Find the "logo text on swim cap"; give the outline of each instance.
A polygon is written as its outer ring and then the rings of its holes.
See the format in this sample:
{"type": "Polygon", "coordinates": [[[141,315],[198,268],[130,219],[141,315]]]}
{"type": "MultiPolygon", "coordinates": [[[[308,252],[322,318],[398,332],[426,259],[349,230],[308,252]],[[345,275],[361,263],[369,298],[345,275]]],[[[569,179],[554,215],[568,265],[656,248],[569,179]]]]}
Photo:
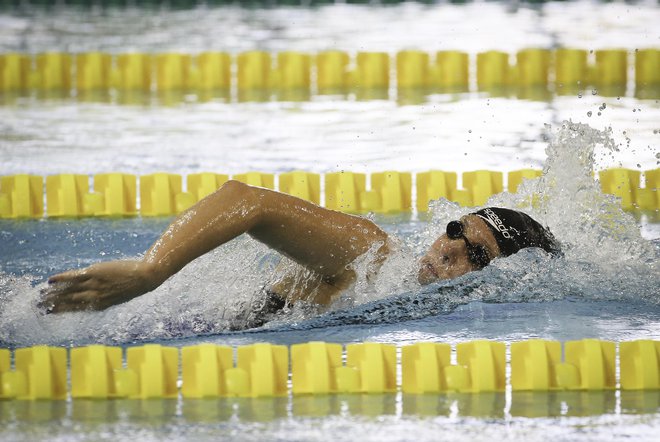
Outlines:
{"type": "Polygon", "coordinates": [[[507,227],[497,215],[497,214],[490,209],[486,209],[482,211],[488,216],[486,217],[481,217],[488,222],[498,230],[504,238],[508,239],[512,239],[511,233],[507,227]]]}

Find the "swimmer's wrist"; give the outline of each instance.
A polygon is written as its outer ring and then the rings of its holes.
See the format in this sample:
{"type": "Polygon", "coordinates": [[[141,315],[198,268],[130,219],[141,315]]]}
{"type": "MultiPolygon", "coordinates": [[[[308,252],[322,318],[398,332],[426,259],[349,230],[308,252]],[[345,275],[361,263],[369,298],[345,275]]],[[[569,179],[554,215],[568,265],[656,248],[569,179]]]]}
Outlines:
{"type": "Polygon", "coordinates": [[[147,261],[142,261],[140,268],[141,274],[146,285],[149,291],[153,290],[162,284],[166,280],[168,279],[169,275],[162,271],[163,269],[151,262],[147,261]]]}

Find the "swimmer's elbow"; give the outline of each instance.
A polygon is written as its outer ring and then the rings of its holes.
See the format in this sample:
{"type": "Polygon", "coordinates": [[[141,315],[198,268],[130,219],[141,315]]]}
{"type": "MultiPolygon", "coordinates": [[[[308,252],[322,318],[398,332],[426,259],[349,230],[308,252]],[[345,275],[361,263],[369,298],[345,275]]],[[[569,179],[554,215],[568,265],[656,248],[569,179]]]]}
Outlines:
{"type": "Polygon", "coordinates": [[[262,196],[264,189],[246,184],[236,180],[229,180],[223,184],[217,192],[219,200],[223,205],[227,205],[235,209],[240,209],[242,214],[246,229],[248,232],[261,222],[264,213],[262,196]]]}
{"type": "Polygon", "coordinates": [[[228,180],[217,190],[216,194],[224,203],[231,202],[236,205],[240,205],[242,203],[254,203],[256,199],[255,197],[256,193],[259,188],[254,187],[236,180],[228,180]]]}
{"type": "Polygon", "coordinates": [[[244,183],[236,180],[228,180],[220,187],[218,191],[234,193],[243,193],[248,191],[252,187],[244,183]]]}

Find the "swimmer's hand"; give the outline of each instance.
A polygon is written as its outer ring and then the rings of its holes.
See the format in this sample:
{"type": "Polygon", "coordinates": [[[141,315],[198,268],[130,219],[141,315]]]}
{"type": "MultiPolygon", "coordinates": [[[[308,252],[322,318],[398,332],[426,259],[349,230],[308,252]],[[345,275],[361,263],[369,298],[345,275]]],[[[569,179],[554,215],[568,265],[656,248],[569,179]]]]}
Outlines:
{"type": "Polygon", "coordinates": [[[115,305],[126,302],[138,296],[155,289],[161,283],[149,266],[141,261],[112,261],[95,264],[83,269],[69,271],[52,276],[48,281],[49,287],[42,291],[45,296],[38,306],[48,313],[57,313],[86,310],[103,310],[115,305]]]}

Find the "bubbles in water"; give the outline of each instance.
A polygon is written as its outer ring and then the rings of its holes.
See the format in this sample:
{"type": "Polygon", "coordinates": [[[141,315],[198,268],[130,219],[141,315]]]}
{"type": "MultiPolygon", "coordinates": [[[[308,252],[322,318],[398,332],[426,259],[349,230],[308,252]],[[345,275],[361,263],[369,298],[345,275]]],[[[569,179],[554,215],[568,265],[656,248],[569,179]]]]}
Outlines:
{"type": "MultiPolygon", "coordinates": [[[[619,150],[611,137],[611,128],[600,131],[586,125],[570,122],[564,122],[554,135],[546,150],[547,157],[542,177],[532,180],[525,180],[515,194],[503,193],[492,197],[486,205],[514,208],[528,213],[551,230],[560,242],[565,256],[561,259],[541,259],[542,264],[536,267],[524,261],[530,251],[503,259],[496,259],[489,267],[508,269],[521,265],[515,271],[523,273],[517,277],[532,280],[526,287],[534,293],[544,286],[551,287],[563,296],[578,293],[587,293],[591,296],[621,296],[658,302],[655,292],[660,279],[658,265],[659,247],[642,238],[636,220],[629,214],[625,213],[616,197],[601,193],[599,183],[593,178],[594,152],[596,148],[612,151],[619,150]]],[[[477,209],[463,209],[445,200],[431,205],[434,218],[429,227],[437,232],[449,221],[477,209]]],[[[509,299],[511,281],[503,289],[493,292],[502,302],[509,299]]],[[[545,297],[551,295],[545,290],[545,297]]]]}
{"type": "Polygon", "coordinates": [[[40,298],[39,290],[46,285],[31,286],[32,278],[15,278],[0,272],[0,341],[21,345],[44,343],[60,344],[70,342],[80,345],[91,343],[123,343],[138,340],[155,340],[217,332],[242,326],[235,321],[242,319],[241,314],[264,296],[263,287],[273,282],[276,275],[275,268],[282,260],[263,245],[249,238],[240,238],[195,260],[155,290],[131,301],[100,312],[85,312],[60,315],[44,315],[34,307],[40,298]]]}
{"type": "Polygon", "coordinates": [[[390,247],[390,254],[384,262],[379,261],[377,251],[383,244],[376,243],[364,254],[354,261],[351,267],[355,272],[357,278],[354,284],[333,307],[333,309],[344,308],[348,306],[357,305],[376,300],[394,294],[412,290],[419,289],[420,286],[416,279],[417,267],[415,256],[410,248],[394,237],[390,247]]]}
{"type": "MultiPolygon", "coordinates": [[[[642,238],[635,219],[622,211],[616,197],[602,194],[593,175],[594,150],[617,151],[610,129],[600,131],[583,124],[565,122],[554,133],[546,126],[549,141],[542,178],[523,181],[516,194],[505,193],[493,196],[486,204],[523,210],[551,229],[562,245],[565,257],[556,259],[537,249],[529,249],[507,258],[498,258],[484,270],[422,288],[416,281],[416,255],[423,253],[444,230],[447,223],[475,210],[446,200],[433,201],[430,206],[431,220],[423,231],[395,244],[391,256],[381,264],[377,258],[378,243],[349,267],[358,274],[355,283],[331,309],[339,321],[398,321],[450,311],[455,306],[472,301],[517,302],[559,299],[571,295],[592,299],[631,298],[656,302],[660,275],[658,267],[659,246],[642,238]]],[[[132,301],[105,311],[43,316],[35,308],[43,284],[33,288],[31,277],[13,277],[0,272],[0,341],[17,345],[76,343],[121,343],[216,333],[243,326],[251,319],[246,313],[264,303],[264,290],[285,273],[292,274],[297,284],[306,285],[316,282],[308,272],[249,238],[240,238],[194,261],[156,290],[132,301]]],[[[319,312],[302,301],[278,316],[268,326],[307,320],[319,312]]]]}

